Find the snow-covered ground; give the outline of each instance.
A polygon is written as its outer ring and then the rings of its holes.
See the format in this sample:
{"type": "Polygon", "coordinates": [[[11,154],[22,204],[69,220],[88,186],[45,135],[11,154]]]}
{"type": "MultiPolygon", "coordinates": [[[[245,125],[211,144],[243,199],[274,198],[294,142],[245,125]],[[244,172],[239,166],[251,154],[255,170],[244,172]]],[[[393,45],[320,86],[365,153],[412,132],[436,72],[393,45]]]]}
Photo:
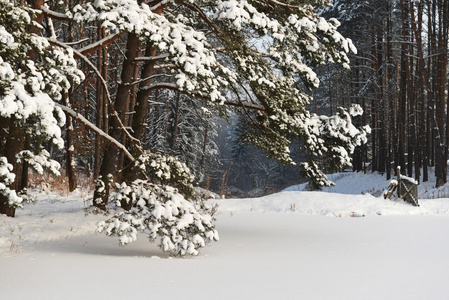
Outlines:
{"type": "Polygon", "coordinates": [[[261,198],[209,200],[220,205],[216,224],[221,238],[202,250],[198,257],[170,258],[142,235],[137,242],[123,248],[117,247],[118,239],[95,234],[95,223],[105,218],[101,215],[85,215],[83,196],[75,194],[65,197],[46,192],[36,193],[38,201],[18,211],[15,219],[0,216],[0,281],[2,285],[1,299],[449,299],[449,234],[449,198],[425,199],[445,194],[446,186],[437,191],[432,188],[433,182],[420,185],[420,207],[414,207],[399,200],[389,201],[379,196],[388,183],[383,176],[343,173],[332,176],[338,186],[319,192],[304,192],[302,186],[294,186],[282,192],[261,198]]]}

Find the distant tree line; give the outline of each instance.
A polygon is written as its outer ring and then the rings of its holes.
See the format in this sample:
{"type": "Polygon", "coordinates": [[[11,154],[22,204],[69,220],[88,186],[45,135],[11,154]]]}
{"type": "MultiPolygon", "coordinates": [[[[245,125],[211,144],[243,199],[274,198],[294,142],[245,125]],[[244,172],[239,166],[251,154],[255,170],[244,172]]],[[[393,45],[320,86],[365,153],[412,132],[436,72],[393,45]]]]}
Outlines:
{"type": "Polygon", "coordinates": [[[434,167],[438,187],[447,182],[447,170],[449,135],[448,75],[449,0],[423,1],[396,0],[392,1],[382,0],[354,1],[334,0],[334,6],[323,10],[322,14],[328,18],[335,17],[342,22],[341,31],[348,37],[352,39],[358,50],[358,54],[350,56],[352,62],[350,71],[344,71],[327,66],[322,68],[320,72],[322,83],[320,90],[316,92],[317,101],[315,109],[332,113],[338,106],[359,103],[366,113],[357,122],[370,125],[372,129],[368,144],[361,146],[354,152],[353,167],[356,171],[369,170],[385,173],[388,179],[393,175],[397,167],[401,167],[403,173],[418,180],[427,181],[429,177],[430,167],[434,167]]]}

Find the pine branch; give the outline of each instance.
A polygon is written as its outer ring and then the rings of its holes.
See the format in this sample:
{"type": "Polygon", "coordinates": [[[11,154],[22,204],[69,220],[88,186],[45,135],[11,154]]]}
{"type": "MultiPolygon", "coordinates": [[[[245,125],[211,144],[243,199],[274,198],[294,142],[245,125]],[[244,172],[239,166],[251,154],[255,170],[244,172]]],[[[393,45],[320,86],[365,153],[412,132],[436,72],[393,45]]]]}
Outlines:
{"type": "Polygon", "coordinates": [[[48,17],[62,21],[71,21],[73,20],[66,15],[66,14],[53,11],[46,6],[43,6],[39,9],[41,10],[43,15],[47,17],[48,17]]]}

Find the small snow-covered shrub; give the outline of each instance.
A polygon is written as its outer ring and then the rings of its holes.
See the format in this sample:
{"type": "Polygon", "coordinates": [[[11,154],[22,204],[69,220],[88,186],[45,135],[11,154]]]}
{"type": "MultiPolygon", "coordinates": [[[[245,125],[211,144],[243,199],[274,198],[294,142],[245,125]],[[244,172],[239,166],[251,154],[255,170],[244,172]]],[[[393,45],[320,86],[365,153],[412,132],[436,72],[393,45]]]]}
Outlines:
{"type": "Polygon", "coordinates": [[[123,246],[137,240],[137,233],[142,232],[148,234],[150,241],[154,241],[160,236],[160,246],[163,251],[176,255],[198,255],[199,249],[205,246],[207,242],[214,240],[218,241],[219,237],[212,223],[213,219],[213,210],[207,208],[201,200],[188,200],[173,187],[153,184],[147,180],[137,180],[129,184],[116,184],[117,191],[112,194],[112,199],[119,208],[115,214],[109,219],[98,223],[97,232],[105,232],[108,236],[119,236],[119,245],[123,246]],[[123,203],[130,204],[130,210],[124,210],[120,208],[123,203]]]}
{"type": "Polygon", "coordinates": [[[9,164],[6,157],[0,157],[0,195],[4,196],[7,200],[10,207],[17,208],[22,206],[23,199],[16,194],[15,190],[11,190],[9,187],[14,181],[16,175],[12,173],[13,165],[9,164]]]}

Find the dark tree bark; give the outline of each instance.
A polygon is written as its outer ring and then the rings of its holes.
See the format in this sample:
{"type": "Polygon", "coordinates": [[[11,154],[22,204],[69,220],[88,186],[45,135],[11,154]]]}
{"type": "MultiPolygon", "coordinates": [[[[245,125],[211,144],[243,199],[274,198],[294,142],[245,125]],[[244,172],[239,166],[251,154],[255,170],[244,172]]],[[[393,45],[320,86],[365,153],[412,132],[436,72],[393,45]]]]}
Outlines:
{"type": "MultiPolygon", "coordinates": [[[[103,85],[100,79],[97,78],[96,91],[97,92],[96,97],[96,126],[101,129],[105,130],[104,121],[107,111],[105,108],[107,101],[105,98],[105,93],[103,85]]],[[[97,67],[101,74],[104,79],[108,82],[108,73],[107,69],[108,63],[108,58],[107,47],[102,47],[97,52],[97,67]]],[[[99,175],[101,163],[101,137],[97,134],[95,139],[94,162],[94,166],[93,170],[94,178],[97,178],[99,175]]],[[[98,25],[97,36],[98,34],[98,39],[102,39],[104,36],[104,29],[102,29],[100,25],[98,25]]]]}
{"type": "MultiPolygon", "coordinates": [[[[114,104],[114,108],[117,113],[120,120],[124,123],[129,104],[129,94],[134,73],[134,69],[135,59],[137,55],[137,51],[140,47],[140,42],[137,36],[130,32],[128,35],[124,61],[123,64],[121,74],[121,81],[118,87],[114,104]]],[[[116,176],[117,150],[115,146],[110,144],[106,145],[100,169],[101,180],[105,183],[106,189],[105,193],[97,189],[94,192],[94,206],[106,211],[106,206],[108,203],[109,192],[108,188],[109,184],[108,179],[108,175],[116,176]]],[[[111,129],[109,133],[115,140],[120,140],[122,129],[120,124],[116,118],[112,118],[110,121],[110,127],[111,129]]]]}
{"type": "MultiPolygon", "coordinates": [[[[16,122],[13,118],[9,119],[1,118],[0,123],[0,128],[3,137],[5,137],[3,150],[0,156],[5,156],[9,164],[13,165],[13,171],[16,176],[14,181],[9,188],[18,192],[22,190],[24,185],[22,173],[23,169],[23,165],[17,162],[16,155],[20,151],[25,149],[25,142],[26,138],[22,129],[16,122]]],[[[0,194],[0,214],[5,214],[10,217],[15,217],[15,208],[9,206],[8,201],[6,197],[0,194]]]]}
{"type": "Polygon", "coordinates": [[[437,82],[436,113],[436,124],[435,128],[436,132],[435,141],[435,164],[436,186],[437,187],[444,185],[447,180],[447,150],[445,125],[446,117],[445,119],[446,112],[445,101],[446,97],[445,93],[447,68],[447,57],[446,53],[447,49],[447,30],[445,27],[446,23],[447,25],[446,16],[447,0],[438,0],[438,34],[437,38],[438,48],[440,51],[437,62],[437,69],[436,78],[437,82]]]}
{"type": "MultiPolygon", "coordinates": [[[[73,120],[71,116],[66,116],[66,144],[65,146],[67,150],[66,157],[66,170],[69,181],[69,191],[72,192],[77,188],[76,164],[75,160],[74,139],[74,131],[73,120]]],[[[70,107],[69,94],[64,94],[65,105],[70,107]]]]}
{"type": "MultiPolygon", "coordinates": [[[[137,92],[134,110],[135,112],[131,121],[132,129],[132,133],[135,138],[141,140],[144,129],[146,124],[146,120],[148,111],[148,103],[151,92],[148,88],[151,84],[152,81],[149,78],[153,75],[154,71],[155,61],[146,61],[142,68],[141,75],[142,82],[139,85],[139,89],[137,92]]],[[[128,160],[125,156],[124,161],[125,168],[124,168],[123,172],[123,177],[128,181],[132,181],[136,179],[137,173],[130,167],[126,167],[130,164],[128,160]]],[[[145,57],[153,57],[157,54],[155,48],[151,46],[147,46],[145,50],[145,57]]],[[[123,209],[127,209],[126,205],[123,209]]]]}
{"type": "Polygon", "coordinates": [[[171,151],[172,155],[175,153],[177,145],[177,138],[179,125],[180,103],[180,94],[178,91],[176,94],[175,105],[174,114],[174,118],[173,131],[172,138],[171,151]]]}
{"type": "Polygon", "coordinates": [[[395,124],[394,101],[395,98],[391,95],[390,80],[393,80],[394,69],[393,66],[394,61],[393,60],[392,44],[391,39],[392,33],[391,10],[391,2],[388,5],[388,12],[386,28],[386,58],[387,70],[385,75],[386,102],[388,106],[388,112],[386,115],[387,118],[386,123],[386,138],[387,144],[386,165],[385,163],[386,171],[386,176],[388,181],[391,177],[391,162],[393,158],[392,155],[392,145],[395,140],[395,124]]]}
{"type": "MultiPolygon", "coordinates": [[[[378,113],[376,104],[378,103],[379,99],[379,91],[377,86],[375,91],[376,97],[371,97],[371,116],[370,114],[372,131],[371,134],[371,153],[372,157],[371,166],[371,171],[373,172],[378,171],[378,154],[377,150],[378,146],[378,139],[377,116],[378,113]]],[[[372,67],[375,73],[376,83],[378,86],[378,80],[379,64],[377,52],[376,40],[375,33],[374,24],[372,24],[371,31],[371,54],[373,58],[372,67]]]]}
{"type": "Polygon", "coordinates": [[[417,134],[419,134],[419,143],[417,140],[415,150],[417,154],[417,158],[415,162],[415,178],[419,183],[421,166],[422,164],[423,182],[428,181],[428,168],[427,149],[428,139],[426,127],[426,110],[425,91],[428,91],[428,73],[424,61],[424,57],[422,41],[423,6],[423,2],[419,1],[417,9],[417,21],[415,22],[413,3],[411,1],[411,23],[413,34],[414,32],[417,48],[417,53],[418,61],[417,66],[418,88],[418,105],[420,113],[419,120],[420,125],[417,134]]]}
{"type": "MultiPolygon", "coordinates": [[[[25,165],[17,162],[16,154],[23,150],[25,150],[27,141],[23,128],[18,125],[13,118],[9,119],[0,118],[0,144],[4,144],[0,148],[0,156],[4,156],[13,167],[13,172],[15,175],[15,179],[10,188],[18,192],[27,186],[28,174],[28,167],[25,165]]],[[[0,195],[0,214],[5,214],[11,217],[15,217],[15,208],[10,207],[5,196],[0,195]]],[[[27,2],[35,9],[40,9],[44,2],[43,0],[31,0],[27,2]]],[[[36,27],[32,25],[29,29],[30,32],[40,35],[40,30],[36,27]]],[[[42,15],[38,14],[34,20],[37,24],[42,24],[42,15]]],[[[29,55],[31,60],[36,60],[37,56],[35,52],[30,51],[29,55]]]]}
{"type": "Polygon", "coordinates": [[[407,95],[407,69],[408,63],[407,56],[408,52],[407,39],[407,28],[406,7],[404,4],[404,0],[401,0],[400,3],[401,8],[402,30],[401,57],[400,70],[399,97],[398,120],[399,124],[398,128],[399,132],[398,137],[398,164],[402,170],[405,170],[405,153],[404,148],[406,144],[406,133],[405,129],[406,119],[407,95]]]}
{"type": "MultiPolygon", "coordinates": [[[[413,177],[413,172],[414,158],[415,152],[414,152],[416,133],[415,135],[416,125],[416,114],[415,99],[413,66],[414,64],[414,51],[413,47],[414,41],[413,36],[409,36],[408,56],[406,69],[407,79],[407,98],[408,112],[407,129],[408,133],[407,154],[407,174],[409,177],[413,177]]],[[[408,9],[409,13],[407,17],[411,16],[412,12],[408,9]]],[[[407,27],[409,32],[409,22],[407,22],[407,27]]]]}
{"type": "MultiPolygon", "coordinates": [[[[143,131],[145,127],[145,122],[147,115],[148,107],[148,103],[151,92],[148,88],[151,84],[152,80],[146,80],[140,84],[136,99],[135,115],[134,115],[132,124],[133,134],[135,138],[141,139],[143,131]]],[[[142,79],[150,78],[154,74],[155,61],[147,61],[143,67],[141,74],[142,79]]],[[[156,54],[156,50],[153,46],[148,46],[145,50],[145,57],[154,57],[156,54]]]]}

